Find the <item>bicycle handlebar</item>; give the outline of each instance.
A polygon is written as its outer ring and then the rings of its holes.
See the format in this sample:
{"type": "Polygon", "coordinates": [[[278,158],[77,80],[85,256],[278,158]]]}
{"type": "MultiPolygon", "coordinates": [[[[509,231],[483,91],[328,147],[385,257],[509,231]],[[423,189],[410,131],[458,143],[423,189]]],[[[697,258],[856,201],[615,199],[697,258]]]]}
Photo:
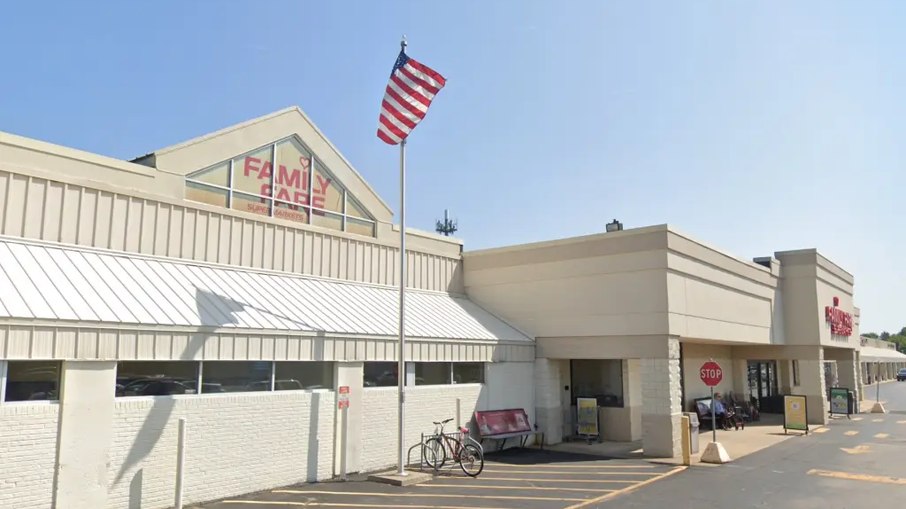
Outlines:
{"type": "Polygon", "coordinates": [[[448,423],[454,420],[453,419],[452,417],[441,422],[433,422],[434,425],[440,425],[448,423]]]}

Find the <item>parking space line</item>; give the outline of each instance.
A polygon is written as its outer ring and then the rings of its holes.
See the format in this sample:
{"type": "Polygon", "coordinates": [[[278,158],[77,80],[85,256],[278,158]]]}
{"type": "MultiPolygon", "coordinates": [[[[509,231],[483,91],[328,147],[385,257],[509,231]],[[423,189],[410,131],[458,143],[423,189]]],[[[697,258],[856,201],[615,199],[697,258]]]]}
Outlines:
{"type": "MultiPolygon", "coordinates": [[[[304,507],[341,507],[364,508],[384,508],[395,509],[406,508],[431,509],[475,509],[474,507],[460,506],[424,505],[425,504],[413,505],[402,505],[396,504],[392,505],[380,504],[333,503],[327,502],[315,502],[307,501],[303,502],[285,501],[267,501],[245,500],[226,500],[221,502],[226,504],[259,505],[287,506],[304,507]]],[[[488,507],[484,507],[481,509],[508,509],[510,508],[488,507]]]]}
{"type": "Polygon", "coordinates": [[[318,495],[357,496],[392,497],[422,497],[447,498],[474,499],[526,500],[564,501],[569,502],[582,501],[586,499],[582,498],[576,498],[521,496],[495,495],[444,494],[399,493],[357,492],[307,491],[309,490],[274,490],[270,493],[285,494],[318,495]]]}
{"type": "Polygon", "coordinates": [[[583,479],[579,480],[575,479],[550,479],[528,478],[510,478],[488,477],[482,477],[481,480],[496,481],[511,481],[534,482],[574,483],[634,483],[639,481],[631,480],[621,480],[599,479],[583,479]]]}
{"type": "Polygon", "coordinates": [[[889,437],[889,434],[887,433],[878,433],[874,435],[874,438],[880,439],[884,439],[889,437]]]}
{"type": "Polygon", "coordinates": [[[855,474],[846,472],[822,470],[818,469],[813,469],[806,472],[810,475],[849,480],[878,483],[902,485],[906,485],[906,478],[899,478],[893,477],[862,474],[855,474]]]}
{"type": "Polygon", "coordinates": [[[815,429],[811,432],[815,433],[819,433],[818,434],[827,432],[828,430],[829,432],[829,428],[825,427],[821,427],[816,429],[815,429]]]}
{"type": "Polygon", "coordinates": [[[855,436],[859,434],[859,433],[860,432],[855,430],[845,431],[844,435],[849,436],[855,436]]]}
{"type": "Polygon", "coordinates": [[[875,418],[877,419],[872,419],[871,423],[872,422],[876,423],[883,422],[884,422],[884,419],[880,418],[875,418]]]}
{"type": "Polygon", "coordinates": [[[906,420],[900,420],[895,422],[898,424],[906,424],[906,420]]]}
{"type": "Polygon", "coordinates": [[[863,417],[853,417],[852,420],[855,421],[859,421],[863,420],[863,417]]]}
{"type": "Polygon", "coordinates": [[[514,464],[490,462],[485,462],[486,467],[528,468],[563,469],[611,469],[615,468],[634,469],[654,469],[658,466],[651,465],[617,464],[573,465],[537,464],[514,464]]]}
{"type": "Polygon", "coordinates": [[[459,484],[442,484],[432,483],[428,484],[415,485],[419,488],[458,488],[467,487],[470,489],[499,489],[514,490],[553,491],[576,492],[582,492],[586,493],[593,492],[613,492],[618,490],[609,489],[589,488],[544,487],[536,486],[515,486],[487,485],[467,484],[463,483],[459,484]]]}
{"type": "Polygon", "coordinates": [[[596,498],[592,499],[570,506],[564,509],[578,509],[592,505],[638,489],[642,487],[685,470],[686,466],[679,466],[657,477],[646,480],[633,485],[596,498]]]}
{"type": "Polygon", "coordinates": [[[511,470],[505,469],[499,470],[486,468],[481,472],[486,473],[511,474],[535,474],[558,475],[605,475],[650,476],[657,475],[661,472],[624,472],[614,471],[586,472],[564,471],[552,472],[544,470],[511,470]]]}

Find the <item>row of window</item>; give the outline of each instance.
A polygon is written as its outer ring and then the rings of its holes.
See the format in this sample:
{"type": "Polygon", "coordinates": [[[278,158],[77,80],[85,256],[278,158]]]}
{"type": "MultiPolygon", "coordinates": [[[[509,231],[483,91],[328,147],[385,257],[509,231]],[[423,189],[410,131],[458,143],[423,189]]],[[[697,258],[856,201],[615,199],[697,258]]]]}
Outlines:
{"type": "Polygon", "coordinates": [[[246,212],[320,226],[361,235],[374,236],[375,222],[366,211],[305,147],[293,137],[236,157],[230,160],[193,173],[186,177],[186,199],[246,212]]]}
{"type": "MultiPolygon", "coordinates": [[[[181,394],[328,389],[334,387],[334,363],[313,361],[208,361],[204,362],[186,361],[124,361],[117,364],[115,396],[155,396],[181,394]]],[[[58,400],[61,366],[60,361],[8,361],[1,401],[58,400]]],[[[408,385],[436,385],[484,382],[484,363],[416,362],[410,364],[408,385]]],[[[366,362],[364,366],[363,386],[368,387],[396,386],[398,382],[398,365],[394,362],[366,362]]]]}

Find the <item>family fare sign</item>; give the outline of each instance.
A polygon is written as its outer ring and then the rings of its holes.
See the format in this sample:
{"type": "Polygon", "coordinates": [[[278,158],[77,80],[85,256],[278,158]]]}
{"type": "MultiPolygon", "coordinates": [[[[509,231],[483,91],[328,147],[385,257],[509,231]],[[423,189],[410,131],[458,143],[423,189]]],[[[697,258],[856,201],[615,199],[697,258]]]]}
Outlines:
{"type": "Polygon", "coordinates": [[[848,336],[852,336],[853,318],[851,314],[844,311],[838,307],[839,303],[839,297],[833,297],[833,306],[825,306],[825,319],[830,325],[832,335],[848,336]]]}
{"type": "MultiPolygon", "coordinates": [[[[311,180],[311,189],[309,189],[309,177],[311,173],[311,159],[304,157],[299,157],[300,168],[289,169],[284,165],[279,165],[274,179],[275,198],[281,201],[318,208],[325,208],[328,188],[331,184],[331,179],[319,174],[314,174],[311,180]]],[[[260,183],[259,195],[271,198],[271,180],[273,173],[273,164],[269,161],[263,161],[257,157],[245,156],[243,166],[243,174],[247,179],[256,178],[260,183]]],[[[257,204],[250,204],[251,207],[257,204]]]]}

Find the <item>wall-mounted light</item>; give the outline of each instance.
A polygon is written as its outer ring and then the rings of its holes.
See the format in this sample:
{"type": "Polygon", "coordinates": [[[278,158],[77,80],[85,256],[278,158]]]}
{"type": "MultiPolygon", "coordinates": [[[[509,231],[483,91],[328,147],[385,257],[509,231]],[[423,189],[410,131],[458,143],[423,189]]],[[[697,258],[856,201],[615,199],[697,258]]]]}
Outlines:
{"type": "Polygon", "coordinates": [[[611,223],[607,223],[606,226],[606,232],[610,232],[619,231],[623,230],[623,224],[616,219],[614,219],[611,223]]]}

